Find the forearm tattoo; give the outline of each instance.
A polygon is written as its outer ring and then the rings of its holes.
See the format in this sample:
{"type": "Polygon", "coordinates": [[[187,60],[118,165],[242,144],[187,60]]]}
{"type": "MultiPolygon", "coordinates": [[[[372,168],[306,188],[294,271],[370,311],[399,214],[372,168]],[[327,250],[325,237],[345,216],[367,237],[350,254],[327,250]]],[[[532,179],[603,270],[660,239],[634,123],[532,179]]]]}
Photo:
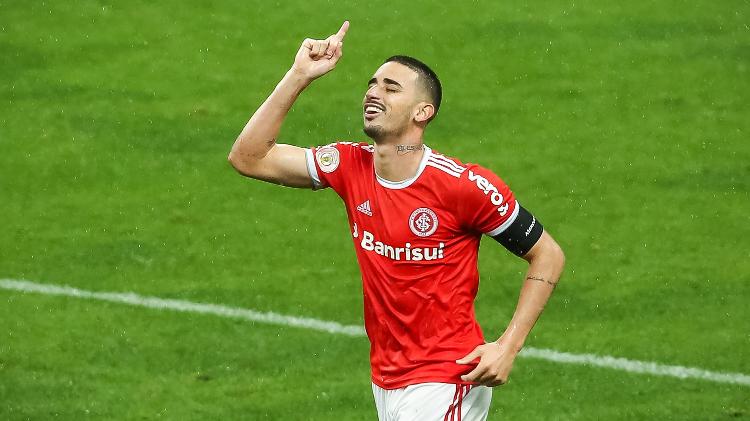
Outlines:
{"type": "Polygon", "coordinates": [[[528,280],[533,280],[545,283],[555,288],[557,284],[557,281],[553,281],[536,276],[533,275],[529,275],[525,278],[528,280]]]}

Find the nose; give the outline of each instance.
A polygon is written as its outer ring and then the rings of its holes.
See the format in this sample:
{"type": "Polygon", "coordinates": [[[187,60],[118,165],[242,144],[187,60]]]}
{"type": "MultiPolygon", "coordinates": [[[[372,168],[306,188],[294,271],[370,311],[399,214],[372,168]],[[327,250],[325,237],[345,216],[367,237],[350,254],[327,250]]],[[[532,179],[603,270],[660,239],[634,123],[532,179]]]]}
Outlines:
{"type": "Polygon", "coordinates": [[[379,100],[380,96],[378,94],[377,86],[373,84],[366,92],[365,99],[368,100],[379,100]]]}

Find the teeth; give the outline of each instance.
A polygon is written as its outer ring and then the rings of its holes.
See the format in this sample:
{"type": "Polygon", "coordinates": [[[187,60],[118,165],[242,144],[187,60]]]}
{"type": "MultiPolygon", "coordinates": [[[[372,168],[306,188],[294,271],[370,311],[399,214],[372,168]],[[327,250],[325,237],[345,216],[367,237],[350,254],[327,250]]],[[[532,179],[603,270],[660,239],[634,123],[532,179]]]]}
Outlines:
{"type": "Polygon", "coordinates": [[[381,111],[379,108],[373,105],[370,105],[365,108],[365,110],[366,112],[371,113],[376,113],[381,111]]]}

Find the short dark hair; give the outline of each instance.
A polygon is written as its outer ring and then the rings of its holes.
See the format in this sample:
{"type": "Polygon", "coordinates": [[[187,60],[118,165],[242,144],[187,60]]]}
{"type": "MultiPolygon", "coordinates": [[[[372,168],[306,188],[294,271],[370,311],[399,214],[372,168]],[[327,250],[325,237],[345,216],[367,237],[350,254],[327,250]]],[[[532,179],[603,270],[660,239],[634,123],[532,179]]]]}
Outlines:
{"type": "Polygon", "coordinates": [[[412,57],[401,55],[396,55],[385,60],[384,64],[390,62],[395,62],[407,66],[418,74],[420,82],[432,101],[435,108],[435,116],[439,109],[442,98],[442,86],[435,72],[422,62],[412,57]]]}

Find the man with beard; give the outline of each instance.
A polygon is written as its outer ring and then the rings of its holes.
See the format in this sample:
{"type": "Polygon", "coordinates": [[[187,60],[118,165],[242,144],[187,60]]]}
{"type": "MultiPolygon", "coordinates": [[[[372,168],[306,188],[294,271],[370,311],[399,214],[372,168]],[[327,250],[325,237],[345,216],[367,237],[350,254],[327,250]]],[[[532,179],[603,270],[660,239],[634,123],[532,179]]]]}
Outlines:
{"type": "Polygon", "coordinates": [[[332,70],[342,56],[343,40],[350,23],[345,22],[339,31],[324,40],[305,39],[296,55],[293,65],[272,93],[249,120],[234,145],[228,159],[236,170],[247,177],[291,187],[320,189],[331,187],[345,203],[363,281],[365,325],[371,345],[372,386],[379,420],[484,420],[488,416],[492,387],[505,384],[515,358],[556,285],[565,263],[562,250],[533,215],[519,204],[510,188],[494,173],[478,165],[465,163],[434,151],[423,143],[423,132],[439,110],[442,92],[438,76],[423,63],[411,57],[395,56],[386,60],[371,77],[363,101],[364,131],[375,143],[338,142],[307,149],[275,142],[282,123],[296,98],[312,81],[332,70]],[[482,233],[490,236],[529,264],[514,314],[506,330],[496,341],[486,342],[474,314],[474,301],[478,287],[477,253],[482,233]]]}

